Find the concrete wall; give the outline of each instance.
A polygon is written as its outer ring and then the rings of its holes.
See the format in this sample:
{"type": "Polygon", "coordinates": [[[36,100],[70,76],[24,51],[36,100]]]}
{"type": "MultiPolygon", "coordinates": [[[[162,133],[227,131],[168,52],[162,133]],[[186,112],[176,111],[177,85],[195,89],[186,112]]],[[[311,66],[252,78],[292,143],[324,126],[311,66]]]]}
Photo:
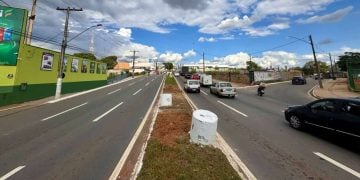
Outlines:
{"type": "MultiPolygon", "coordinates": [[[[223,72],[214,71],[210,72],[207,72],[207,73],[212,75],[214,79],[220,80],[223,81],[228,81],[238,83],[246,84],[250,84],[250,81],[249,74],[242,71],[243,72],[223,72]]],[[[285,81],[290,80],[295,76],[300,76],[303,74],[300,72],[276,72],[279,73],[280,79],[280,81],[285,81]]]]}

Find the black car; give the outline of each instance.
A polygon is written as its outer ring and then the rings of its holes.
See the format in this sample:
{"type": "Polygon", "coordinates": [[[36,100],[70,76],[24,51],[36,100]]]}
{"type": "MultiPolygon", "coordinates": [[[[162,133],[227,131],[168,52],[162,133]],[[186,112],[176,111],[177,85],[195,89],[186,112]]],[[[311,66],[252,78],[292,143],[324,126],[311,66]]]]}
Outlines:
{"type": "Polygon", "coordinates": [[[193,74],[187,73],[186,73],[184,77],[187,79],[190,79],[192,75],[193,74]]]}
{"type": "Polygon", "coordinates": [[[298,106],[293,106],[289,107],[284,111],[285,115],[285,119],[289,122],[290,126],[296,129],[300,129],[308,125],[326,129],[349,135],[360,138],[360,99],[356,98],[342,99],[329,98],[325,99],[317,100],[306,105],[298,106]]]}
{"type": "Polygon", "coordinates": [[[292,82],[293,86],[294,84],[298,84],[303,85],[307,83],[305,78],[298,76],[296,76],[292,78],[292,82]]]}

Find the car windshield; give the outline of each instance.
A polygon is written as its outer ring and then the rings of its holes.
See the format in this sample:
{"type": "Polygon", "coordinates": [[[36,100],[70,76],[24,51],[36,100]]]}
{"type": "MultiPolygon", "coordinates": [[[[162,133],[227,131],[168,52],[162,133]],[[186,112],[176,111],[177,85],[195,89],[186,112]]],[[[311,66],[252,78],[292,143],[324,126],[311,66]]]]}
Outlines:
{"type": "Polygon", "coordinates": [[[220,87],[231,87],[233,86],[229,83],[220,83],[220,87]]]}

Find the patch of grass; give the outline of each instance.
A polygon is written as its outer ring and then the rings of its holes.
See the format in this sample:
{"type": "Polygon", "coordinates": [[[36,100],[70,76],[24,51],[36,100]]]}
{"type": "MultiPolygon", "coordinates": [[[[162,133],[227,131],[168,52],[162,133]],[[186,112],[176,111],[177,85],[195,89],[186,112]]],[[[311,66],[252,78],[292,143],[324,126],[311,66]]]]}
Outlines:
{"type": "Polygon", "coordinates": [[[165,85],[176,85],[176,81],[174,77],[172,76],[170,76],[168,75],[165,80],[165,85]]]}
{"type": "Polygon", "coordinates": [[[228,179],[241,179],[231,166],[223,153],[218,149],[211,147],[202,147],[198,145],[189,143],[189,137],[183,137],[183,138],[176,140],[176,145],[172,147],[161,144],[157,139],[150,139],[143,162],[143,166],[139,174],[137,179],[141,180],[156,179],[228,179]]]}

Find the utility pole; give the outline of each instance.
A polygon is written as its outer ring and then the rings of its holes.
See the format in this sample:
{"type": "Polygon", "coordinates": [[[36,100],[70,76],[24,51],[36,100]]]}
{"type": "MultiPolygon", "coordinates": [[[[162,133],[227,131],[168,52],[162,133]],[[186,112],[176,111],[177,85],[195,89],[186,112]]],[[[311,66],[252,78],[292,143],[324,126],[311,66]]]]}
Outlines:
{"type": "Polygon", "coordinates": [[[26,39],[25,44],[30,45],[31,43],[31,36],[33,28],[34,18],[35,20],[35,14],[36,4],[37,0],[33,0],[32,8],[31,13],[29,17],[29,19],[27,31],[26,36],[25,35],[26,39]]]}
{"type": "Polygon", "coordinates": [[[250,67],[249,65],[249,71],[253,70],[252,69],[252,57],[250,53],[250,59],[249,63],[250,67]]]}
{"type": "Polygon", "coordinates": [[[334,74],[333,66],[332,61],[331,53],[329,53],[330,62],[331,68],[332,79],[335,79],[334,74]]]}
{"type": "Polygon", "coordinates": [[[205,64],[204,51],[203,54],[203,72],[205,75],[205,64]]]}
{"type": "Polygon", "coordinates": [[[133,56],[132,69],[132,78],[134,78],[135,64],[135,53],[139,51],[137,51],[133,50],[132,53],[133,51],[133,56]]]}
{"type": "Polygon", "coordinates": [[[318,76],[319,87],[322,88],[323,88],[323,84],[322,83],[320,71],[318,62],[317,61],[317,60],[314,47],[312,39],[312,37],[313,36],[309,35],[310,43],[312,48],[314,60],[316,68],[316,69],[318,76]]]}
{"type": "Polygon", "coordinates": [[[56,10],[66,11],[66,17],[64,31],[64,37],[62,41],[60,57],[59,66],[59,68],[57,82],[55,95],[55,99],[56,99],[60,98],[62,85],[63,71],[63,66],[65,54],[65,50],[67,46],[68,27],[68,24],[70,11],[83,11],[83,9],[81,8],[79,9],[67,7],[68,8],[60,8],[58,6],[56,10]]]}

